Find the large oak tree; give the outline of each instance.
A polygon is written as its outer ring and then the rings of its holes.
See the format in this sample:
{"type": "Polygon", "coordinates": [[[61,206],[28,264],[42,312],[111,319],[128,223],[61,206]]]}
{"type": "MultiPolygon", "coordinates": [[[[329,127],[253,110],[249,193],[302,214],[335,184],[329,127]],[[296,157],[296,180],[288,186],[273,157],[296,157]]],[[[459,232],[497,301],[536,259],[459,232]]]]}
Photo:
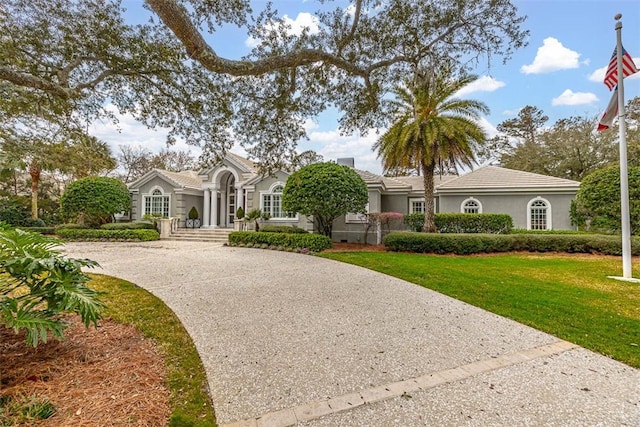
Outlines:
{"type": "Polygon", "coordinates": [[[521,27],[524,20],[510,0],[387,0],[319,1],[318,27],[293,35],[285,19],[270,4],[254,14],[249,0],[146,0],[152,20],[143,24],[127,23],[120,0],[6,0],[0,8],[0,93],[0,109],[9,114],[33,114],[52,120],[90,120],[127,112],[149,127],[169,127],[168,143],[178,138],[203,147],[203,160],[219,155],[239,141],[253,157],[273,165],[291,162],[296,142],[305,136],[304,121],[333,106],[341,111],[340,125],[343,132],[365,131],[387,125],[388,107],[385,96],[396,82],[428,61],[447,57],[467,66],[498,56],[506,60],[515,49],[524,46],[527,34],[521,27]],[[229,59],[220,56],[213,47],[221,44],[219,30],[227,24],[238,26],[258,42],[246,57],[229,59]]]}

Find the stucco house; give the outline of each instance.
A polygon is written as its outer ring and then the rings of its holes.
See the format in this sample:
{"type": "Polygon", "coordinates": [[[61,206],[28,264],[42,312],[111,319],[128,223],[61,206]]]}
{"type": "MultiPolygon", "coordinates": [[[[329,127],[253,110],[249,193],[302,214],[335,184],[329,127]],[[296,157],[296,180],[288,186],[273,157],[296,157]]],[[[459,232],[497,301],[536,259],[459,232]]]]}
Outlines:
{"type": "MultiPolygon", "coordinates": [[[[136,220],[149,213],[178,218],[180,227],[184,227],[190,210],[194,206],[199,214],[201,226],[205,228],[233,228],[237,208],[242,206],[246,213],[257,208],[271,215],[267,223],[299,226],[312,232],[313,222],[305,216],[283,212],[281,204],[281,195],[288,176],[288,172],[278,171],[271,175],[261,175],[253,162],[230,152],[219,164],[199,171],[170,172],[156,168],[128,185],[132,198],[131,219],[136,220]]],[[[505,213],[511,215],[515,227],[535,230],[556,229],[572,229],[569,214],[571,200],[575,198],[580,182],[493,166],[485,166],[461,176],[448,175],[435,178],[435,199],[436,213],[505,213]]],[[[369,195],[368,212],[383,212],[416,213],[424,211],[424,189],[421,176],[387,177],[356,169],[367,185],[369,195]]],[[[354,214],[348,214],[335,220],[332,237],[336,241],[360,242],[363,235],[363,216],[354,214]]],[[[353,159],[339,159],[339,163],[353,167],[353,159]]]]}

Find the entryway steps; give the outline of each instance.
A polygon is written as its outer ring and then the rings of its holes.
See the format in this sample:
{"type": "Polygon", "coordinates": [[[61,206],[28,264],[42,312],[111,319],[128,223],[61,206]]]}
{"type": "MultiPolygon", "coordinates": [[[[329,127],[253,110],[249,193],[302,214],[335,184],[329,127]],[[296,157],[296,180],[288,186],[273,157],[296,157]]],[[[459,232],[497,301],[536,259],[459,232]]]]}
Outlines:
{"type": "Polygon", "coordinates": [[[230,229],[202,229],[204,228],[194,229],[180,228],[176,231],[172,232],[170,236],[167,240],[192,241],[210,242],[217,243],[228,243],[228,235],[234,230],[230,229]]]}

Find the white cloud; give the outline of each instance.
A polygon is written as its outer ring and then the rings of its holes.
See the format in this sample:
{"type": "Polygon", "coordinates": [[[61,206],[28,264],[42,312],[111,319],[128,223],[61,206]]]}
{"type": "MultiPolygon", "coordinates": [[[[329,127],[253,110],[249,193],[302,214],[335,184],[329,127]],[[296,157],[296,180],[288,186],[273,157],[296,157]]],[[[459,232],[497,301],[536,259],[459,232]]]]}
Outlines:
{"type": "Polygon", "coordinates": [[[334,161],[339,158],[344,158],[353,157],[355,162],[355,168],[378,174],[382,173],[381,161],[377,158],[377,154],[372,151],[372,147],[379,136],[375,131],[371,131],[367,135],[363,136],[356,134],[348,136],[340,135],[339,130],[330,130],[328,131],[315,131],[309,133],[309,140],[301,144],[300,150],[312,149],[323,156],[325,161],[334,161]]]}
{"type": "Polygon", "coordinates": [[[488,76],[482,76],[472,83],[464,87],[454,94],[455,97],[462,97],[469,94],[476,92],[492,92],[506,85],[504,82],[496,80],[492,77],[488,76]]]}
{"type": "MultiPolygon", "coordinates": [[[[119,122],[115,124],[110,121],[95,121],[89,128],[89,134],[99,139],[108,143],[114,156],[118,154],[120,145],[142,146],[155,154],[166,147],[166,137],[168,133],[167,129],[160,128],[156,130],[148,128],[136,120],[129,114],[122,115],[117,112],[116,108],[111,105],[106,108],[112,111],[119,122]]],[[[189,151],[197,158],[200,154],[200,148],[188,145],[183,140],[178,140],[171,148],[172,150],[189,151]]]]}
{"type": "MultiPolygon", "coordinates": [[[[286,13],[282,18],[288,28],[288,34],[297,36],[302,34],[305,28],[308,28],[309,34],[317,34],[319,31],[319,21],[317,17],[310,13],[306,12],[300,12],[295,19],[291,19],[286,13]]],[[[260,44],[260,40],[253,37],[248,37],[245,41],[245,45],[250,48],[256,47],[260,44]]],[[[265,31],[269,31],[273,29],[274,25],[265,25],[265,31]]]]}
{"type": "Polygon", "coordinates": [[[567,88],[559,97],[553,98],[552,103],[553,106],[571,106],[589,104],[599,101],[596,95],[592,93],[580,92],[574,92],[567,88]]]}
{"type": "MultiPolygon", "coordinates": [[[[604,78],[608,64],[602,67],[595,70],[588,76],[588,80],[593,82],[597,82],[599,83],[604,81],[604,78]]],[[[640,80],[640,72],[639,72],[625,78],[629,80],[636,79],[640,80]]],[[[637,67],[640,66],[640,57],[634,57],[633,60],[637,67]]]]}
{"type": "Polygon", "coordinates": [[[560,70],[578,68],[580,64],[579,60],[580,54],[565,47],[556,39],[552,37],[548,37],[543,41],[543,45],[538,48],[536,56],[532,64],[521,66],[521,72],[525,74],[536,74],[547,73],[560,70]]]}
{"type": "Polygon", "coordinates": [[[478,121],[478,123],[485,131],[489,139],[494,137],[499,134],[496,128],[496,127],[487,120],[486,117],[481,117],[478,121]]]}

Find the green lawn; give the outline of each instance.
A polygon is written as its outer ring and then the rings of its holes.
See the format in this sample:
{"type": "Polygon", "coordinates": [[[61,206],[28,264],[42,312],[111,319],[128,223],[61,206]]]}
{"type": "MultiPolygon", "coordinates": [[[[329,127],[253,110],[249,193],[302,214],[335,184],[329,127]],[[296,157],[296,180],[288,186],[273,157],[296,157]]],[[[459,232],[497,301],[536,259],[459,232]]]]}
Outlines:
{"type": "MultiPolygon", "coordinates": [[[[533,327],[640,369],[640,285],[607,278],[608,275],[621,275],[621,259],[615,257],[577,256],[550,254],[505,254],[482,256],[445,256],[382,252],[336,252],[320,254],[323,257],[358,265],[415,283],[533,327]]],[[[640,262],[635,262],[634,271],[639,272],[640,262]]]]}
{"type": "Polygon", "coordinates": [[[216,425],[214,413],[207,391],[206,375],[198,354],[190,337],[174,313],[159,299],[143,289],[123,280],[103,275],[93,274],[89,286],[103,293],[101,297],[108,307],[102,317],[110,317],[118,322],[133,325],[146,336],[154,340],[162,353],[168,373],[168,385],[171,397],[172,414],[169,426],[182,427],[207,427],[216,425]]]}

